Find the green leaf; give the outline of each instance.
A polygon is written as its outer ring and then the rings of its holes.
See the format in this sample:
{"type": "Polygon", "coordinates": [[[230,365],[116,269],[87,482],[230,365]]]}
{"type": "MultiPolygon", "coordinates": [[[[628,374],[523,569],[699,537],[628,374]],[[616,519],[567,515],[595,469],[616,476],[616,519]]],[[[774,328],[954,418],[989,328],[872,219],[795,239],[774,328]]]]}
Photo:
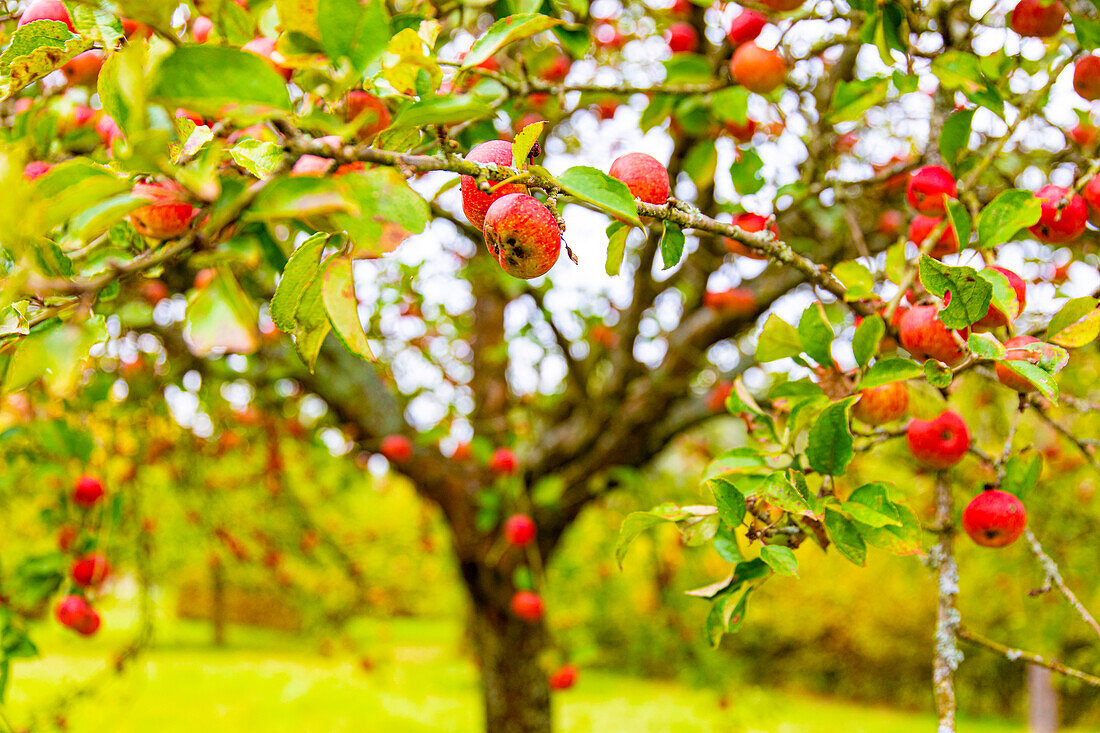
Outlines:
{"type": "Polygon", "coordinates": [[[461,68],[472,68],[485,61],[500,49],[517,40],[530,37],[560,24],[561,20],[538,14],[520,14],[506,17],[496,21],[485,33],[476,40],[463,60],[461,68]]]}
{"type": "Polygon", "coordinates": [[[774,571],[779,575],[792,576],[798,576],[798,565],[796,556],[791,548],[779,545],[764,545],[760,552],[760,558],[774,571]]]}
{"type": "Polygon", "coordinates": [[[833,267],[833,273],[844,286],[846,291],[843,298],[847,301],[861,300],[873,295],[874,276],[864,265],[854,260],[847,260],[839,263],[833,267]]]}
{"type": "Polygon", "coordinates": [[[254,54],[226,46],[205,44],[178,46],[160,61],[153,72],[150,95],[170,108],[182,107],[207,117],[218,117],[237,114],[248,117],[265,116],[277,112],[288,112],[292,109],[285,81],[266,60],[254,54]]]}
{"type": "Polygon", "coordinates": [[[866,560],[866,544],[855,524],[837,511],[830,509],[825,509],[824,522],[827,534],[837,551],[844,557],[856,565],[863,566],[866,560]]]}
{"type": "Polygon", "coordinates": [[[1077,39],[1083,50],[1093,51],[1100,47],[1100,22],[1095,21],[1077,13],[1071,13],[1074,28],[1077,39]]]}
{"type": "Polygon", "coordinates": [[[730,590],[716,597],[712,604],[705,623],[706,632],[712,647],[717,648],[720,644],[722,636],[727,632],[731,633],[737,631],[742,626],[745,614],[747,599],[754,588],[749,587],[738,599],[734,590],[730,590]],[[736,597],[738,602],[733,603],[736,597]]]}
{"type": "Polygon", "coordinates": [[[744,196],[755,194],[763,188],[765,182],[761,174],[763,167],[763,162],[756,150],[750,146],[740,147],[730,170],[731,182],[737,193],[744,196]]]}
{"type": "Polygon", "coordinates": [[[941,389],[949,387],[953,380],[953,371],[948,367],[942,364],[938,361],[930,358],[924,362],[923,369],[925,377],[929,384],[934,387],[941,389]]]}
{"type": "Polygon", "coordinates": [[[722,559],[732,563],[740,562],[743,558],[739,544],[735,533],[724,525],[720,525],[713,541],[713,545],[715,550],[722,559]]]}
{"type": "Polygon", "coordinates": [[[889,88],[890,78],[876,76],[863,79],[839,82],[834,90],[831,110],[826,119],[830,124],[857,119],[862,116],[864,112],[881,103],[885,100],[889,88]]]}
{"type": "Polygon", "coordinates": [[[946,203],[950,219],[950,224],[954,231],[957,240],[961,248],[966,248],[969,242],[971,231],[971,221],[970,216],[965,205],[957,200],[953,199],[948,199],[946,203]]]}
{"type": "Polygon", "coordinates": [[[919,363],[909,359],[896,357],[876,361],[868,370],[859,384],[860,389],[867,389],[895,382],[916,378],[924,374],[923,366],[919,363]]]}
{"type": "Polygon", "coordinates": [[[786,471],[775,471],[765,476],[753,475],[742,477],[739,481],[739,488],[745,495],[762,498],[771,504],[785,511],[808,516],[815,515],[816,498],[810,495],[802,475],[792,470],[786,471]]]}
{"type": "Polygon", "coordinates": [[[87,320],[82,324],[53,322],[35,330],[21,340],[7,363],[3,381],[3,392],[8,393],[19,390],[44,377],[47,389],[51,396],[70,396],[82,380],[83,362],[92,346],[106,339],[107,333],[101,318],[87,320]]]}
{"type": "Polygon", "coordinates": [[[856,327],[852,344],[853,352],[857,362],[861,366],[866,366],[877,353],[885,332],[885,324],[881,316],[875,314],[863,318],[862,322],[856,327]]]}
{"type": "Polygon", "coordinates": [[[331,330],[330,320],[323,300],[324,274],[326,264],[322,264],[304,289],[295,311],[295,327],[293,333],[294,346],[299,358],[312,373],[318,355],[325,339],[331,330]]]}
{"type": "Polygon", "coordinates": [[[902,526],[897,507],[890,501],[886,485],[881,483],[869,483],[861,486],[851,493],[847,501],[842,504],[842,508],[856,521],[873,527],[894,526],[902,526]]]}
{"type": "Polygon", "coordinates": [[[980,320],[987,314],[992,295],[992,286],[977,274],[973,268],[962,266],[948,266],[925,254],[921,256],[919,267],[920,281],[931,294],[942,298],[949,290],[951,294],[950,302],[940,311],[939,318],[948,329],[958,329],[966,327],[980,320]]]}
{"type": "Polygon", "coordinates": [[[682,84],[705,83],[712,81],[714,72],[713,65],[707,58],[701,55],[692,53],[678,53],[663,62],[665,69],[665,84],[672,85],[682,84]]]}
{"type": "Polygon", "coordinates": [[[1054,378],[1050,373],[1038,366],[1027,361],[1015,360],[1009,360],[1003,362],[1007,367],[1033,384],[1040,392],[1054,403],[1058,403],[1058,387],[1054,378]]]}
{"type": "Polygon", "coordinates": [[[901,526],[901,522],[893,516],[882,513],[874,509],[857,502],[845,502],[840,505],[842,510],[855,522],[876,528],[887,526],[901,526]]]}
{"type": "Polygon", "coordinates": [[[331,257],[325,269],[322,293],[323,301],[334,333],[347,350],[363,359],[374,361],[358,312],[359,303],[354,286],[353,261],[349,256],[331,257]]]}
{"type": "Polygon", "coordinates": [[[587,166],[576,166],[569,169],[559,176],[557,180],[568,195],[592,205],[619,219],[623,220],[635,226],[641,226],[634,197],[625,184],[597,169],[587,166]]]}
{"type": "Polygon", "coordinates": [[[267,221],[281,219],[304,219],[340,213],[351,213],[357,216],[361,213],[350,199],[347,183],[342,178],[300,177],[277,177],[259,193],[253,202],[240,218],[246,221],[267,221]]]}
{"type": "Polygon", "coordinates": [[[1002,490],[1014,494],[1022,500],[1026,499],[1028,495],[1036,486],[1042,470],[1042,459],[1038,453],[1029,451],[1025,453],[1012,456],[1006,464],[1004,477],[999,487],[1002,490]]]}
{"type": "Polygon", "coordinates": [[[990,334],[984,333],[971,333],[968,338],[968,347],[971,353],[980,358],[985,359],[996,360],[1003,359],[1006,353],[1006,349],[995,337],[990,334]]]}
{"type": "Polygon", "coordinates": [[[380,0],[368,0],[365,4],[359,0],[317,0],[317,23],[321,44],[329,58],[336,62],[342,58],[349,58],[355,71],[362,71],[373,61],[380,57],[385,50],[391,37],[390,19],[385,3],[380,0]]]}
{"type": "Polygon", "coordinates": [[[143,132],[146,126],[146,58],[143,44],[128,44],[119,51],[108,55],[98,76],[97,89],[104,113],[115,122],[126,136],[133,137],[143,132]]]}
{"type": "Polygon", "coordinates": [[[984,248],[991,248],[1012,240],[1021,229],[1031,226],[1038,222],[1041,215],[1041,204],[1032,192],[1018,189],[1012,189],[1001,193],[982,209],[978,221],[978,237],[979,245],[984,248]]]}
{"type": "Polygon", "coordinates": [[[0,68],[4,69],[8,82],[3,98],[9,98],[21,89],[59,68],[70,59],[93,46],[92,38],[83,38],[70,32],[64,22],[49,20],[38,20],[16,28],[7,47],[0,57],[0,68]]]}
{"type": "Polygon", "coordinates": [[[704,140],[691,147],[684,159],[683,170],[690,177],[697,188],[709,186],[714,182],[718,159],[717,149],[712,140],[704,140]]]}
{"type": "Polygon", "coordinates": [[[605,267],[607,274],[612,277],[618,275],[623,261],[627,239],[631,230],[630,226],[618,221],[613,221],[608,226],[606,232],[608,244],[605,267]]]}
{"type": "MultiPolygon", "coordinates": [[[[958,174],[958,163],[962,156],[966,152],[971,132],[972,121],[976,110],[972,108],[959,110],[951,114],[944,123],[940,134],[939,147],[940,154],[954,173],[958,174]]],[[[964,241],[960,239],[960,243],[964,241]]]]}
{"type": "Polygon", "coordinates": [[[731,86],[714,93],[710,97],[711,108],[715,118],[723,122],[734,122],[738,124],[746,124],[748,117],[748,102],[750,94],[748,90],[740,86],[731,86]]]}
{"type": "Polygon", "coordinates": [[[1078,348],[1086,345],[1096,339],[1100,332],[1100,307],[1091,311],[1078,321],[1061,329],[1051,340],[1055,344],[1068,348],[1078,348]]]}
{"type": "Polygon", "coordinates": [[[516,170],[521,171],[526,169],[528,158],[533,147],[543,130],[545,121],[540,120],[526,125],[515,137],[512,144],[513,156],[513,166],[516,170]]]}
{"type": "Polygon", "coordinates": [[[489,102],[483,97],[473,94],[452,94],[425,98],[403,109],[393,119],[390,129],[418,127],[430,124],[447,125],[491,116],[494,111],[489,102]]]}
{"type": "Polygon", "coordinates": [[[824,310],[820,303],[815,303],[804,310],[798,326],[798,334],[804,351],[820,365],[829,367],[834,364],[830,348],[834,335],[833,331],[824,314],[824,310]]]}
{"type": "Polygon", "coordinates": [[[295,315],[298,305],[306,288],[320,270],[321,255],[328,241],[328,234],[318,233],[303,242],[291,255],[285,267],[276,289],[271,305],[270,314],[275,325],[284,333],[293,333],[296,324],[295,315]]]}
{"type": "Polygon", "coordinates": [[[1100,301],[1093,297],[1086,296],[1069,300],[1062,307],[1050,320],[1044,339],[1051,342],[1056,336],[1100,307],[1100,301]]]}
{"type": "Polygon", "coordinates": [[[853,439],[849,429],[849,413],[851,406],[857,397],[849,396],[826,407],[809,432],[806,454],[809,464],[817,473],[836,476],[843,475],[854,454],[853,439]]]}
{"type": "Polygon", "coordinates": [[[258,313],[254,304],[231,273],[220,267],[213,280],[203,288],[192,291],[188,299],[184,322],[184,339],[192,353],[198,356],[229,353],[248,354],[255,352],[259,346],[258,313]]]}
{"type": "Polygon", "coordinates": [[[715,497],[720,519],[726,527],[733,529],[737,528],[743,520],[747,511],[746,501],[744,497],[731,481],[719,477],[706,481],[715,497]]]}
{"type": "Polygon", "coordinates": [[[349,236],[354,246],[352,253],[353,258],[375,258],[394,249],[409,236],[424,231],[430,218],[430,205],[408,183],[400,172],[390,167],[379,167],[345,175],[340,177],[347,189],[347,198],[359,210],[355,214],[337,213],[331,218],[335,225],[349,236]]]}
{"type": "Polygon", "coordinates": [[[886,551],[896,555],[913,555],[921,552],[922,529],[916,515],[907,507],[901,504],[892,503],[891,508],[900,522],[900,526],[889,525],[877,528],[866,525],[858,525],[857,529],[867,544],[886,551]]]}
{"type": "Polygon", "coordinates": [[[270,142],[263,142],[250,138],[244,138],[233,147],[229,152],[235,163],[257,178],[266,178],[274,174],[282,167],[284,160],[284,151],[280,146],[270,142]]]}
{"type": "Polygon", "coordinates": [[[998,270],[991,268],[984,268],[977,273],[992,286],[991,298],[991,307],[1006,315],[1010,322],[1014,321],[1019,315],[1019,304],[1014,290],[1005,275],[998,270]]]}
{"type": "Polygon", "coordinates": [[[796,329],[777,315],[772,313],[765,323],[757,341],[755,357],[758,362],[767,362],[785,358],[797,356],[803,352],[800,335],[796,329]]]}
{"type": "Polygon", "coordinates": [[[673,505],[662,505],[648,512],[632,512],[624,520],[621,526],[615,548],[615,557],[618,564],[621,569],[629,545],[643,532],[659,524],[678,521],[687,515],[673,505]]]}
{"type": "Polygon", "coordinates": [[[667,220],[664,224],[663,233],[660,242],[660,249],[664,269],[670,268],[679,263],[683,253],[685,242],[685,238],[682,231],[678,225],[667,220]]]}

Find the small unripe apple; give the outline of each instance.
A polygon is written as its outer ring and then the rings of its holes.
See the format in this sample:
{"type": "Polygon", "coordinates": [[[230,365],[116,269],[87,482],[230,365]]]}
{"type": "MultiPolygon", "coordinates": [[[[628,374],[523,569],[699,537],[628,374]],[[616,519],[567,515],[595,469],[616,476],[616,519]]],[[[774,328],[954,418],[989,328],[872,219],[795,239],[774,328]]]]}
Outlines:
{"type": "Polygon", "coordinates": [[[486,212],[483,224],[484,237],[488,249],[506,273],[520,279],[530,279],[546,274],[554,265],[559,257],[561,246],[561,234],[555,217],[545,205],[537,199],[524,193],[513,193],[497,199],[486,212]]]}
{"type": "MultiPolygon", "coordinates": [[[[460,187],[464,212],[469,222],[479,229],[483,229],[485,216],[492,203],[506,195],[520,193],[526,193],[527,189],[523,185],[511,183],[501,185],[491,181],[491,185],[496,187],[491,195],[478,189],[476,179],[471,176],[461,176],[460,187]]],[[[466,160],[481,164],[493,164],[510,168],[514,165],[512,146],[511,142],[500,140],[491,140],[475,146],[466,156],[466,160]]]]}
{"type": "Polygon", "coordinates": [[[912,172],[908,181],[906,194],[909,204],[920,213],[931,216],[944,216],[946,212],[946,199],[957,199],[957,184],[950,172],[942,166],[930,165],[918,169],[912,172]]]}
{"type": "Polygon", "coordinates": [[[516,592],[511,599],[511,608],[514,615],[526,623],[536,623],[543,618],[545,611],[545,605],[542,598],[536,593],[531,591],[522,590],[516,592]]]}
{"type": "Polygon", "coordinates": [[[962,513],[962,526],[971,539],[980,546],[999,548],[1012,544],[1024,533],[1027,523],[1026,509],[1017,497],[1010,493],[994,489],[988,489],[975,496],[968,504],[962,513]]]}
{"type": "Polygon", "coordinates": [[[95,86],[103,64],[104,58],[103,52],[97,49],[93,49],[77,55],[62,67],[62,72],[70,85],[84,85],[95,86]]]}
{"type": "MultiPolygon", "coordinates": [[[[911,222],[908,229],[908,239],[917,246],[921,247],[925,241],[931,234],[943,221],[943,217],[931,217],[918,214],[911,222]]],[[[931,257],[938,258],[959,252],[959,244],[955,229],[949,222],[940,235],[937,241],[928,252],[931,257]]]]}
{"type": "Polygon", "coordinates": [[[514,451],[510,448],[502,447],[495,450],[490,459],[488,467],[491,472],[497,475],[510,475],[516,472],[519,464],[514,451]]]}
{"type": "Polygon", "coordinates": [[[652,156],[645,153],[634,152],[619,156],[612,164],[609,170],[609,175],[625,184],[635,198],[652,205],[664,205],[667,201],[670,191],[669,177],[666,167],[652,156]]]}
{"type": "MultiPolygon", "coordinates": [[[[1017,303],[1017,316],[1024,311],[1027,300],[1026,291],[1026,283],[1015,273],[1005,268],[997,266],[993,266],[988,269],[996,270],[1005,276],[1014,292],[1017,303]]],[[[986,315],[976,323],[974,327],[993,328],[1007,326],[1009,321],[1008,316],[991,303],[986,315]]]]}
{"type": "Polygon", "coordinates": [[[391,121],[391,116],[389,110],[383,101],[376,96],[365,91],[355,90],[348,93],[346,100],[348,121],[355,121],[359,126],[359,135],[361,139],[366,140],[372,139],[389,126],[391,121]]]}
{"type": "MultiPolygon", "coordinates": [[[[767,217],[749,212],[742,212],[733,216],[731,223],[745,232],[752,233],[760,232],[766,229],[776,240],[780,239],[779,229],[773,221],[769,227],[767,217]]],[[[733,254],[756,260],[767,260],[768,256],[762,252],[755,250],[727,237],[724,240],[727,251],[733,254]]]]}
{"type": "Polygon", "coordinates": [[[676,22],[669,26],[664,35],[668,47],[673,54],[682,53],[692,53],[697,50],[699,43],[697,31],[689,22],[676,22]]]}
{"type": "Polygon", "coordinates": [[[1039,221],[1028,230],[1040,240],[1047,243],[1062,243],[1075,240],[1085,231],[1087,218],[1087,206],[1083,197],[1061,186],[1047,185],[1038,190],[1035,195],[1041,200],[1041,215],[1039,221]]]}
{"type": "Polygon", "coordinates": [[[970,446],[970,439],[966,423],[958,413],[947,410],[933,420],[927,421],[914,418],[907,427],[907,441],[911,453],[919,462],[936,469],[947,469],[958,463],[968,451],[970,446]]]}
{"type": "Polygon", "coordinates": [[[1021,36],[1047,37],[1057,34],[1061,29],[1065,19],[1066,9],[1059,0],[1019,0],[1012,13],[1010,23],[1013,30],[1021,36]]]}
{"type": "Polygon", "coordinates": [[[786,62],[777,51],[763,49],[751,41],[739,46],[730,60],[729,67],[732,78],[747,89],[760,94],[766,94],[781,86],[785,81],[787,70],[786,62]]]}
{"type": "Polygon", "coordinates": [[[1077,94],[1087,101],[1094,101],[1100,98],[1100,58],[1090,54],[1079,59],[1075,65],[1073,77],[1073,87],[1077,94]]]}
{"type": "Polygon", "coordinates": [[[392,434],[383,438],[380,444],[379,452],[388,460],[393,463],[400,464],[404,464],[413,458],[413,446],[412,442],[408,437],[398,434],[392,434]]]}
{"type": "Polygon", "coordinates": [[[72,500],[75,505],[84,509],[89,509],[95,506],[103,497],[105,492],[102,484],[99,479],[88,475],[85,475],[78,478],[75,484],[72,496],[72,500]]]}
{"type": "Polygon", "coordinates": [[[61,624],[84,636],[94,635],[99,628],[101,622],[99,616],[84,597],[76,595],[70,595],[61,599],[55,609],[55,616],[61,624]]]}
{"type": "Polygon", "coordinates": [[[962,362],[965,357],[964,347],[955,340],[953,333],[939,319],[939,307],[932,305],[911,307],[902,317],[898,325],[901,345],[917,359],[933,358],[950,366],[955,366],[962,362]]]}
{"type": "Polygon", "coordinates": [[[757,11],[745,7],[733,19],[727,34],[730,43],[735,46],[744,43],[755,40],[759,35],[768,22],[767,17],[757,11]]]}
{"type": "Polygon", "coordinates": [[[25,180],[32,181],[47,173],[53,168],[52,164],[41,161],[32,161],[25,166],[23,174],[25,180]]]}
{"type": "MultiPolygon", "coordinates": [[[[1033,336],[1021,335],[1009,339],[1005,342],[1006,352],[1005,360],[1012,361],[1025,361],[1036,365],[1045,357],[1054,358],[1053,348],[1033,336]],[[1043,344],[1042,348],[1035,350],[1030,350],[1023,348],[1031,344],[1043,344]]],[[[1002,384],[1020,393],[1034,392],[1037,388],[1027,379],[1015,372],[1003,362],[998,362],[995,366],[996,377],[1002,384]]]]}
{"type": "Polygon", "coordinates": [[[578,675],[578,669],[573,664],[564,664],[556,670],[549,676],[548,681],[551,690],[560,691],[568,690],[575,685],[578,675]]]}
{"type": "Polygon", "coordinates": [[[274,69],[278,73],[288,82],[292,78],[293,70],[285,66],[285,57],[276,50],[276,39],[260,36],[253,39],[242,46],[243,51],[253,53],[267,60],[274,69]]]}
{"type": "Polygon", "coordinates": [[[880,214],[877,220],[876,227],[879,234],[889,239],[897,237],[901,230],[903,222],[903,216],[901,212],[896,209],[888,209],[880,214]]]}
{"type": "Polygon", "coordinates": [[[191,29],[193,41],[199,44],[207,43],[214,28],[213,22],[209,17],[203,16],[198,16],[193,20],[191,29]]]}
{"type": "Polygon", "coordinates": [[[56,21],[65,23],[70,32],[77,33],[69,11],[61,0],[32,0],[20,16],[16,27],[21,27],[33,21],[44,20],[56,21]]]}
{"type": "Polygon", "coordinates": [[[186,189],[173,181],[135,184],[131,195],[152,202],[130,213],[130,220],[136,230],[144,236],[162,240],[177,238],[187,230],[196,210],[186,199],[186,189]]]}
{"type": "Polygon", "coordinates": [[[1100,220],[1100,174],[1090,179],[1082,191],[1082,196],[1087,204],[1088,216],[1089,220],[1095,223],[1100,220]]]}
{"type": "Polygon", "coordinates": [[[105,555],[97,552],[86,555],[75,561],[71,566],[70,575],[75,584],[82,587],[95,587],[101,585],[110,573],[110,567],[105,555]]]}
{"type": "Polygon", "coordinates": [[[525,546],[534,540],[536,536],[537,530],[534,520],[528,515],[524,514],[516,514],[511,516],[505,521],[503,531],[506,541],[510,544],[516,546],[525,546]]]}
{"type": "Polygon", "coordinates": [[[750,315],[756,312],[757,306],[756,296],[752,291],[745,288],[735,288],[722,291],[705,291],[702,301],[704,307],[732,315],[750,315]]]}
{"type": "Polygon", "coordinates": [[[907,413],[909,401],[908,389],[904,382],[896,382],[861,390],[859,398],[854,404],[852,410],[853,417],[869,425],[880,426],[901,419],[907,413]]]}

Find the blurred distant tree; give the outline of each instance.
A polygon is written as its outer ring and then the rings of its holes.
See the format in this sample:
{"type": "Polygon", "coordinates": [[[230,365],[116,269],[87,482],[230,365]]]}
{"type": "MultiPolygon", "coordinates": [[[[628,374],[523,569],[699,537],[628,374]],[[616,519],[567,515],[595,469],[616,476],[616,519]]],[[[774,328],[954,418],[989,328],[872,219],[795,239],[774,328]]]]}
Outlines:
{"type": "MultiPolygon", "coordinates": [[[[861,565],[869,545],[904,555],[924,552],[926,542],[908,490],[851,479],[852,457],[906,434],[913,458],[936,472],[929,558],[940,579],[934,684],[942,731],[954,730],[953,674],[959,637],[1066,673],[1058,661],[1020,654],[959,623],[954,552],[956,479],[970,496],[987,483],[962,525],[982,545],[1005,545],[1023,534],[1049,579],[1100,634],[1099,628],[1023,521],[1042,459],[1014,439],[1023,420],[1049,423],[1095,466],[1095,435],[1077,427],[1075,414],[1095,411],[1096,394],[1060,396],[1055,376],[1070,358],[1093,358],[1100,313],[1082,284],[1095,277],[1095,233],[1085,222],[1098,197],[1095,124],[1070,104],[1098,97],[1100,27],[1093,8],[1064,6],[1023,0],[1007,24],[1003,7],[975,18],[969,3],[771,2],[750,9],[710,2],[640,3],[506,0],[483,4],[343,0],[30,2],[8,8],[0,215],[3,388],[15,405],[57,416],[79,394],[105,405],[139,398],[201,439],[213,436],[215,401],[196,402],[199,381],[256,421],[245,437],[229,429],[178,465],[216,491],[228,477],[211,476],[200,451],[247,457],[271,500],[294,496],[278,441],[281,401],[298,400],[329,421],[325,442],[348,459],[379,452],[443,513],[471,607],[489,731],[550,731],[550,640],[540,591],[547,562],[584,508],[626,482],[684,432],[721,413],[740,415],[751,437],[707,471],[716,506],[665,506],[627,518],[620,550],[647,526],[674,521],[689,544],[711,542],[731,565],[728,578],[695,593],[713,602],[706,630],[714,642],[743,624],[748,596],[770,576],[797,574],[796,550],[807,538],[861,565]],[[998,418],[1003,449],[972,444],[965,416],[944,409],[953,387],[976,375],[1020,392],[1018,406],[998,418]],[[96,373],[141,358],[157,362],[144,389],[96,373]],[[948,469],[973,455],[983,467],[966,474],[948,469]],[[1077,57],[1072,92],[1058,81],[1077,57]],[[920,419],[896,428],[911,403],[920,419]]],[[[59,436],[88,475],[59,512],[128,515],[127,473],[109,471],[110,436],[69,429],[59,436]]],[[[95,633],[94,586],[32,562],[2,581],[5,594],[44,601],[63,591],[58,620],[82,633],[95,633]]],[[[244,551],[231,529],[243,508],[214,501],[193,510],[233,555],[244,551]]],[[[4,680],[12,659],[34,652],[14,603],[1,608],[4,680]]],[[[173,439],[140,459],[151,466],[182,447],[173,439]]],[[[335,539],[328,549],[358,578],[353,559],[335,539]]]]}

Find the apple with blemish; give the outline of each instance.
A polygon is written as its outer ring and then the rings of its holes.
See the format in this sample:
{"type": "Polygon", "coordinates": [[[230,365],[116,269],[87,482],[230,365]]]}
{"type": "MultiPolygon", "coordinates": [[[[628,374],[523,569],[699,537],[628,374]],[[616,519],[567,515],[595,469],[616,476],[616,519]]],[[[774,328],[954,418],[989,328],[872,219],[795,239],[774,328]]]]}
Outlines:
{"type": "Polygon", "coordinates": [[[859,398],[852,407],[852,416],[868,425],[879,426],[896,421],[905,416],[908,410],[909,400],[908,389],[904,382],[895,382],[860,390],[859,398]]]}
{"type": "Polygon", "coordinates": [[[901,317],[898,327],[901,345],[917,359],[933,358],[950,366],[956,366],[964,360],[966,352],[962,345],[955,338],[956,334],[947,328],[939,317],[940,309],[933,305],[924,305],[911,308],[901,317]]]}
{"type": "MultiPolygon", "coordinates": [[[[460,189],[464,213],[468,221],[479,229],[483,229],[486,213],[492,204],[504,196],[512,194],[525,194],[527,190],[525,186],[513,183],[501,184],[494,182],[489,183],[494,187],[493,193],[486,193],[478,188],[477,180],[471,176],[462,176],[460,180],[460,189]]],[[[504,167],[512,167],[514,163],[511,143],[503,140],[491,140],[475,146],[464,158],[468,161],[481,164],[493,164],[504,167]]]]}
{"type": "Polygon", "coordinates": [[[62,67],[62,72],[69,84],[79,86],[95,86],[104,62],[104,53],[96,48],[79,54],[73,58],[62,67]]]}
{"type": "MultiPolygon", "coordinates": [[[[921,248],[932,233],[944,220],[943,218],[918,215],[911,221],[908,230],[908,240],[921,248]]],[[[959,245],[956,231],[949,221],[936,241],[927,252],[932,258],[940,258],[959,252],[959,245]]]]}
{"type": "Polygon", "coordinates": [[[968,536],[977,544],[983,547],[998,548],[1008,546],[1017,540],[1025,531],[1027,524],[1026,509],[1016,496],[1007,492],[995,489],[987,489],[976,496],[969,502],[962,514],[962,525],[968,536]]]}
{"type": "Polygon", "coordinates": [[[1055,185],[1048,185],[1039,189],[1035,195],[1041,202],[1041,213],[1039,221],[1028,230],[1044,243],[1062,243],[1077,240],[1085,230],[1088,213],[1085,200],[1081,195],[1071,192],[1067,188],[1055,185]]]}
{"type": "Polygon", "coordinates": [[[958,413],[948,410],[931,420],[912,419],[907,428],[907,441],[911,454],[919,461],[925,465],[938,470],[947,469],[957,464],[969,450],[970,438],[966,423],[958,413]]]}
{"type": "Polygon", "coordinates": [[[135,229],[144,236],[161,240],[173,239],[183,234],[189,227],[195,212],[194,207],[188,202],[186,189],[173,181],[137,183],[132,190],[133,197],[151,202],[130,213],[130,220],[135,229]]]}
{"type": "Polygon", "coordinates": [[[545,274],[556,264],[561,248],[561,235],[555,215],[539,200],[524,193],[512,193],[496,200],[485,214],[483,232],[487,248],[506,273],[520,279],[531,279],[545,274]]]}
{"type": "Polygon", "coordinates": [[[930,165],[918,169],[912,172],[908,180],[906,191],[907,202],[917,211],[927,216],[944,216],[946,212],[946,199],[957,199],[957,183],[951,173],[944,166],[930,165]]]}

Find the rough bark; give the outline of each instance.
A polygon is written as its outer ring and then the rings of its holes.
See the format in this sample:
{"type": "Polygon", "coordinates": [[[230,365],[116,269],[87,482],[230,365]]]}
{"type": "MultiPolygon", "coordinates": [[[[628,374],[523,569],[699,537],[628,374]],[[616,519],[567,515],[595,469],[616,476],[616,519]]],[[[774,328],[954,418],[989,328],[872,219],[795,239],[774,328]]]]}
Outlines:
{"type": "Polygon", "coordinates": [[[941,475],[937,478],[936,493],[937,524],[941,538],[933,549],[932,558],[937,571],[938,600],[933,675],[933,686],[938,716],[938,733],[956,733],[956,701],[953,674],[962,658],[957,643],[960,618],[956,603],[959,587],[959,578],[954,553],[953,499],[949,482],[941,475]]]}

